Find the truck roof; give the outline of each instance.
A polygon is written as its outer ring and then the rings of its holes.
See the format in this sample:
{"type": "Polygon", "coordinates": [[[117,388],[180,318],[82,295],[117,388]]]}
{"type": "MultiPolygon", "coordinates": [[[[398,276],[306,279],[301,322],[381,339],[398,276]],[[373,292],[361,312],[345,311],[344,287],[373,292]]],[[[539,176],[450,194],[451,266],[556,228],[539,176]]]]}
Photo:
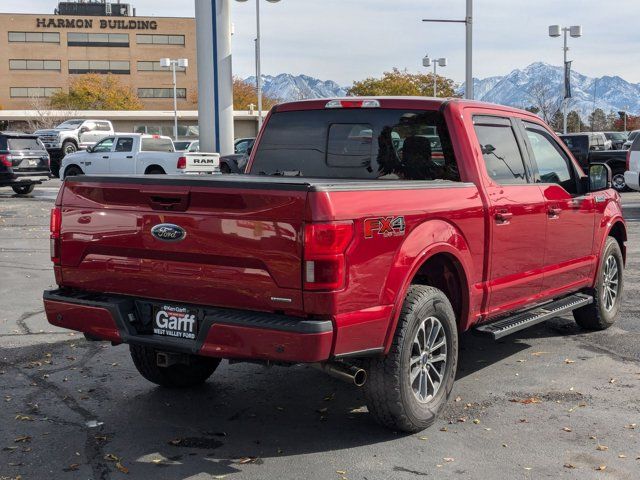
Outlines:
{"type": "Polygon", "coordinates": [[[319,99],[304,100],[284,103],[275,106],[272,111],[277,112],[303,110],[314,110],[325,109],[330,102],[361,102],[369,100],[378,101],[381,108],[419,108],[433,110],[439,110],[443,105],[454,103],[461,107],[471,106],[472,107],[489,107],[507,112],[516,112],[530,116],[540,118],[534,114],[525,110],[512,107],[474,100],[470,100],[454,97],[441,98],[429,97],[403,96],[364,96],[360,97],[342,97],[319,99]]]}

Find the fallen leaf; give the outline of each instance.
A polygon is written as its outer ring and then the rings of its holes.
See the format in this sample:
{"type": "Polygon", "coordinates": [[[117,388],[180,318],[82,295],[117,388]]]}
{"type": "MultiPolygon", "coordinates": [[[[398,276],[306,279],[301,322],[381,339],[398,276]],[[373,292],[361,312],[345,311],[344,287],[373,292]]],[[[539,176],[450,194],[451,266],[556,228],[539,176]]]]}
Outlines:
{"type": "Polygon", "coordinates": [[[572,360],[567,358],[566,360],[565,358],[565,364],[572,364],[576,362],[572,360]]]}
{"type": "Polygon", "coordinates": [[[626,425],[625,428],[628,429],[635,429],[637,425],[638,424],[633,423],[632,424],[626,425]]]}
{"type": "Polygon", "coordinates": [[[424,441],[428,440],[428,437],[424,436],[420,436],[422,437],[419,437],[419,439],[424,441]]]}
{"type": "Polygon", "coordinates": [[[523,467],[524,469],[528,471],[532,470],[532,467],[523,467]]]}
{"type": "Polygon", "coordinates": [[[624,454],[619,454],[618,457],[619,458],[623,459],[628,457],[624,454]]]}
{"type": "Polygon", "coordinates": [[[129,473],[129,469],[122,464],[121,462],[117,462],[116,464],[116,468],[122,473],[124,474],[128,474],[129,473]]]}
{"type": "Polygon", "coordinates": [[[345,470],[337,470],[336,473],[340,475],[344,475],[348,472],[345,470]]]}
{"type": "Polygon", "coordinates": [[[572,432],[572,429],[569,427],[565,427],[564,426],[563,431],[568,432],[572,432]]]}
{"type": "Polygon", "coordinates": [[[475,419],[474,418],[473,423],[477,425],[478,424],[480,424],[480,420],[479,419],[475,419]]]}
{"type": "Polygon", "coordinates": [[[109,453],[104,456],[104,459],[110,461],[115,462],[119,462],[120,460],[120,458],[115,455],[109,453]]]}
{"type": "Polygon", "coordinates": [[[449,431],[447,430],[449,429],[445,426],[446,427],[442,427],[441,426],[440,431],[445,432],[449,431]]]}
{"type": "Polygon", "coordinates": [[[30,442],[32,438],[31,436],[25,435],[24,436],[20,436],[14,439],[14,442],[17,443],[23,443],[30,442]]]}
{"type": "Polygon", "coordinates": [[[239,459],[235,462],[242,465],[245,464],[255,463],[257,459],[257,457],[243,457],[239,459]]]}
{"type": "Polygon", "coordinates": [[[602,464],[595,468],[596,471],[603,471],[607,469],[606,465],[602,464]]]}
{"type": "Polygon", "coordinates": [[[323,414],[327,413],[328,409],[328,408],[324,407],[326,408],[322,408],[315,411],[318,413],[323,414]]]}
{"type": "Polygon", "coordinates": [[[617,382],[617,379],[613,378],[612,377],[609,381],[610,384],[613,384],[617,382]]]}
{"type": "Polygon", "coordinates": [[[540,356],[544,354],[548,354],[550,352],[540,351],[538,352],[531,353],[532,356],[540,356]]]}
{"type": "Polygon", "coordinates": [[[443,458],[444,461],[448,463],[450,463],[454,461],[454,458],[448,457],[443,458]]]}
{"type": "Polygon", "coordinates": [[[331,393],[331,394],[324,397],[324,401],[333,401],[335,398],[335,393],[331,393]]]}
{"type": "Polygon", "coordinates": [[[565,463],[564,466],[564,468],[570,469],[574,469],[576,468],[573,464],[567,463],[565,463]]]}
{"type": "Polygon", "coordinates": [[[79,469],[80,465],[80,464],[75,463],[68,466],[65,470],[66,471],[76,471],[79,469]]]}
{"type": "Polygon", "coordinates": [[[607,451],[608,449],[608,447],[604,445],[597,445],[596,450],[601,451],[607,451]]]}
{"type": "Polygon", "coordinates": [[[19,421],[33,421],[33,420],[30,416],[19,414],[17,415],[16,415],[15,419],[19,421]]]}

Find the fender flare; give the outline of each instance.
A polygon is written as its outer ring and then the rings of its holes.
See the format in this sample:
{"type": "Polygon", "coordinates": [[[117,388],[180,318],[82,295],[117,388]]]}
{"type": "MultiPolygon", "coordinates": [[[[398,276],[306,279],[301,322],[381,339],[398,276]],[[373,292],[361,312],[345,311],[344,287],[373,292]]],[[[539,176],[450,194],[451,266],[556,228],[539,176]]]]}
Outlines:
{"type": "Polygon", "coordinates": [[[411,235],[407,238],[397,253],[385,287],[385,292],[394,291],[393,308],[389,326],[384,340],[384,353],[388,352],[392,342],[406,294],[420,268],[433,257],[440,254],[448,255],[459,267],[458,274],[464,284],[462,318],[458,319],[459,329],[466,330],[469,326],[469,313],[471,302],[471,281],[473,270],[472,259],[468,244],[463,235],[455,225],[440,219],[434,219],[425,222],[412,231],[411,235]],[[389,282],[395,276],[401,276],[400,288],[394,288],[389,282]],[[425,238],[429,240],[428,246],[424,248],[425,238]],[[408,258],[411,263],[407,265],[408,258]]]}

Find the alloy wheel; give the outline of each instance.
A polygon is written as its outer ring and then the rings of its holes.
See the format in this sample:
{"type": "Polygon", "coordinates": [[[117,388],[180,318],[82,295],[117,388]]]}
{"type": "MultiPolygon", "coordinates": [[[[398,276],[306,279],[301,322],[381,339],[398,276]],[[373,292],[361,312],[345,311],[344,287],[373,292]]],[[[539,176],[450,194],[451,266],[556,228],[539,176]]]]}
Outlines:
{"type": "Polygon", "coordinates": [[[428,317],[420,325],[413,340],[409,368],[409,382],[415,396],[420,403],[428,403],[435,397],[444,381],[447,364],[447,342],[446,333],[440,320],[434,317],[428,317]]]}
{"type": "Polygon", "coordinates": [[[620,281],[619,280],[619,267],[616,259],[612,254],[606,259],[603,271],[604,278],[603,281],[603,285],[602,298],[606,311],[611,311],[615,305],[618,297],[620,281]]]}

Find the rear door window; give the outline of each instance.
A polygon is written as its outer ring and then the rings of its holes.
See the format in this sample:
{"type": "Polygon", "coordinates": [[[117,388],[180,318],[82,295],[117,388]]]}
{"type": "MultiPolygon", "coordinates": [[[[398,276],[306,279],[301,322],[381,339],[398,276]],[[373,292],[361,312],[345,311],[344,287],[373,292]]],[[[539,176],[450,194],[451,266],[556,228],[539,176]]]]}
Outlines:
{"type": "Polygon", "coordinates": [[[118,138],[116,145],[115,151],[118,152],[131,152],[133,149],[133,142],[134,142],[133,138],[129,137],[121,137],[123,138],[118,138]]]}
{"type": "Polygon", "coordinates": [[[488,175],[498,184],[503,185],[525,184],[529,182],[521,150],[518,144],[514,130],[509,120],[500,118],[486,120],[484,116],[478,121],[474,120],[474,127],[480,146],[488,175]]]}
{"type": "Polygon", "coordinates": [[[441,112],[391,109],[325,109],[318,110],[279,112],[272,114],[257,148],[251,170],[251,174],[298,176],[324,178],[399,180],[434,180],[461,181],[446,124],[441,112]]]}

